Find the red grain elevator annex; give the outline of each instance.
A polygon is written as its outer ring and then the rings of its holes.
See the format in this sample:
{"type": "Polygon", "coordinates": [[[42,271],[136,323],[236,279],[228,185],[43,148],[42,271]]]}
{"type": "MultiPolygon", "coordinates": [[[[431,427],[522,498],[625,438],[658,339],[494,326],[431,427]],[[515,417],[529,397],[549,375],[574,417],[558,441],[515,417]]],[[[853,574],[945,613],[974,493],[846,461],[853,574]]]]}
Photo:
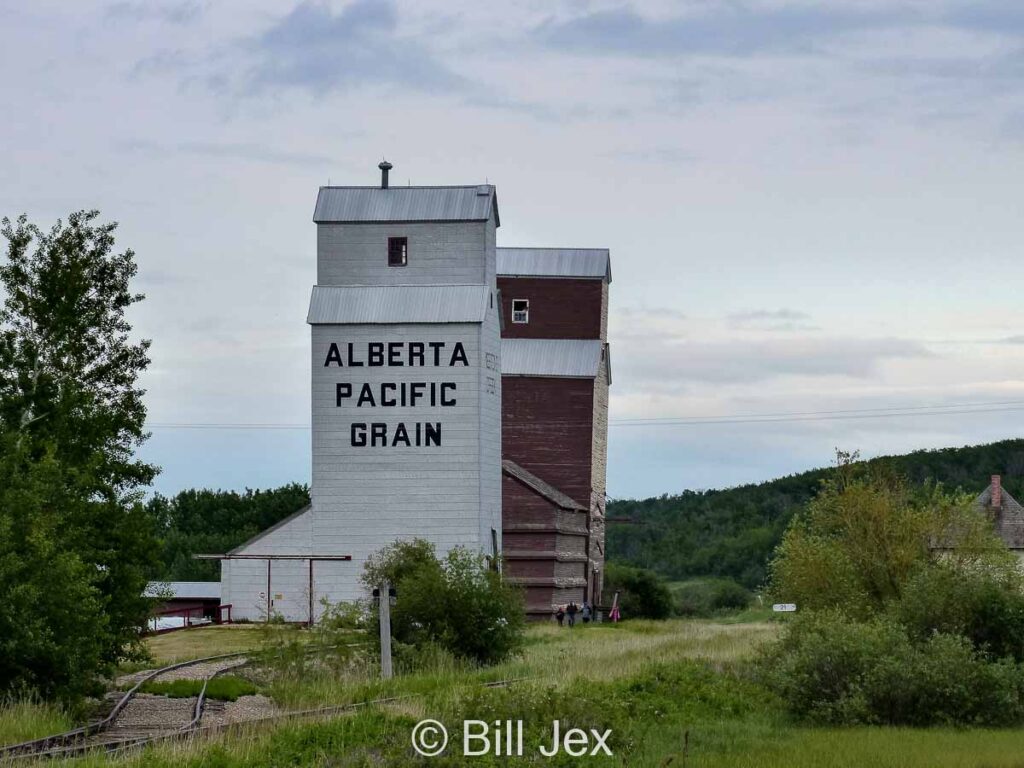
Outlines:
{"type": "Polygon", "coordinates": [[[608,249],[497,248],[498,289],[502,305],[502,513],[504,573],[508,580],[525,588],[527,614],[535,620],[550,617],[554,606],[572,601],[601,605],[604,567],[608,400],[611,372],[607,330],[609,284],[611,280],[610,255],[608,249]]]}

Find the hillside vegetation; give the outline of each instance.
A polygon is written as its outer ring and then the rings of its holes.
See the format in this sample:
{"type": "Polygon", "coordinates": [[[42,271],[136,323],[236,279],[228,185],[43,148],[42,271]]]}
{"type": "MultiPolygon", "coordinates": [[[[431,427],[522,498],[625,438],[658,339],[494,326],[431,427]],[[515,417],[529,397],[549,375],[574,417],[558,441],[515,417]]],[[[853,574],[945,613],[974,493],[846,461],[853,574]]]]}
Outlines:
{"type": "Polygon", "coordinates": [[[147,509],[159,526],[161,542],[159,578],[169,581],[218,581],[220,577],[220,563],[216,561],[200,561],[192,559],[193,554],[222,554],[243,543],[262,531],[294,513],[309,503],[309,489],[304,485],[293,483],[274,489],[239,492],[203,489],[184,490],[172,497],[157,495],[147,502],[147,509]]]}
{"type": "MultiPolygon", "coordinates": [[[[631,523],[609,522],[607,529],[608,559],[653,570],[668,579],[679,580],[695,576],[712,575],[732,578],[751,588],[763,583],[770,554],[778,544],[794,512],[813,498],[830,470],[822,468],[766,482],[722,490],[692,491],[641,500],[617,500],[608,502],[608,518],[629,519],[631,523]]],[[[951,490],[959,489],[972,494],[980,493],[988,484],[991,474],[1002,474],[1004,488],[1019,499],[1024,499],[1024,440],[1017,439],[978,446],[922,451],[901,456],[874,458],[869,464],[888,463],[914,485],[934,480],[951,490]]]]}
{"type": "MultiPolygon", "coordinates": [[[[640,500],[613,500],[608,503],[608,518],[627,519],[632,523],[610,522],[607,529],[608,560],[654,570],[669,580],[683,580],[696,576],[730,577],[752,589],[764,583],[767,561],[795,511],[814,497],[831,469],[821,468],[762,483],[721,490],[691,491],[640,500]]],[[[146,504],[161,525],[161,577],[170,580],[219,580],[219,562],[191,560],[193,553],[224,553],[309,503],[308,488],[297,483],[274,489],[242,492],[189,489],[169,498],[157,496],[146,504]]],[[[923,451],[900,456],[879,458],[867,463],[887,462],[916,485],[931,480],[975,495],[986,487],[992,474],[1002,474],[1005,489],[1024,501],[1024,440],[1010,440],[979,446],[923,451]]]]}

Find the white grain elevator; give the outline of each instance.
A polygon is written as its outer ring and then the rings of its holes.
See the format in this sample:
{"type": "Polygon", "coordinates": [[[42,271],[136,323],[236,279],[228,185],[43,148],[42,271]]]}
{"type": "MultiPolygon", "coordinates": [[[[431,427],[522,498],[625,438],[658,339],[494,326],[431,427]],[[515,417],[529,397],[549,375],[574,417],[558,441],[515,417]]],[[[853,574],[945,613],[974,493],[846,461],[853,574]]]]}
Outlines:
{"type": "Polygon", "coordinates": [[[389,163],[381,163],[381,184],[371,187],[321,187],[313,216],[317,229],[317,283],[313,288],[307,320],[311,329],[312,442],[312,505],[227,554],[222,566],[222,603],[232,603],[235,617],[257,619],[272,613],[294,622],[318,615],[322,598],[334,602],[364,597],[358,580],[367,556],[396,540],[420,537],[433,542],[441,555],[458,544],[490,555],[501,548],[501,346],[496,274],[497,201],[494,186],[392,187],[388,184],[389,163]]]}

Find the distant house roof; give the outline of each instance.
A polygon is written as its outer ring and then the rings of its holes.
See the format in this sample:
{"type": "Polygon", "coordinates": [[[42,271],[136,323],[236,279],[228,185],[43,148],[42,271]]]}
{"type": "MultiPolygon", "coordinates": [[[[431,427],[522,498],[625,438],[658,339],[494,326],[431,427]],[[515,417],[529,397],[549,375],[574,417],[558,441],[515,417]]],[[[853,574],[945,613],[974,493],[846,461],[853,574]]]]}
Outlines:
{"type": "Polygon", "coordinates": [[[586,507],[582,506],[567,495],[510,460],[502,460],[503,473],[517,480],[560,508],[572,511],[587,511],[586,507]]]}
{"type": "Polygon", "coordinates": [[[221,582],[193,582],[189,581],[181,582],[174,581],[168,582],[155,581],[148,584],[144,592],[145,597],[162,597],[169,594],[172,599],[221,599],[221,582]]]}
{"type": "Polygon", "coordinates": [[[504,277],[536,277],[594,278],[612,280],[610,261],[610,253],[608,249],[557,248],[533,248],[499,247],[497,251],[497,273],[504,277]]]}
{"type": "Polygon", "coordinates": [[[487,221],[493,214],[496,226],[500,225],[495,188],[492,184],[474,186],[380,187],[320,187],[313,218],[315,223],[349,223],[487,221]]]}
{"type": "Polygon", "coordinates": [[[450,285],[428,286],[401,285],[397,286],[314,286],[306,322],[313,325],[329,324],[448,323],[483,322],[489,305],[490,288],[480,285],[450,285]]]}
{"type": "Polygon", "coordinates": [[[991,514],[997,532],[1008,548],[1016,550],[1024,550],[1024,507],[1002,487],[1001,492],[1001,507],[997,510],[992,507],[992,498],[993,488],[991,484],[975,500],[977,505],[991,514]]]}
{"type": "Polygon", "coordinates": [[[605,345],[598,340],[528,339],[501,339],[501,369],[503,375],[569,378],[595,378],[603,361],[608,368],[610,382],[610,365],[607,355],[602,354],[605,345]]]}

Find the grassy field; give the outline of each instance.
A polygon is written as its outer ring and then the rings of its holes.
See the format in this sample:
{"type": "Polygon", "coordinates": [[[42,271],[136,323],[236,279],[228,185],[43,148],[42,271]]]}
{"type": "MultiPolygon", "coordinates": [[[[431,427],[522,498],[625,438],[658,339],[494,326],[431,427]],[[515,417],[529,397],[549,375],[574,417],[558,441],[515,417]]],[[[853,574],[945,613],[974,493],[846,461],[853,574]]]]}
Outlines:
{"type": "MultiPolygon", "coordinates": [[[[330,672],[308,668],[298,674],[273,680],[265,689],[286,706],[308,706],[366,700],[384,695],[404,697],[400,701],[328,720],[249,728],[197,742],[163,745],[117,760],[98,755],[79,761],[77,765],[172,768],[313,765],[326,766],[485,765],[701,766],[767,768],[824,766],[1024,768],[1024,730],[984,730],[802,727],[792,723],[772,696],[742,675],[744,660],[780,630],[777,622],[672,620],[559,629],[552,626],[531,626],[522,658],[482,671],[439,660],[429,672],[409,673],[385,684],[357,666],[330,672]],[[527,726],[524,758],[462,757],[458,729],[467,717],[487,721],[522,718],[527,726]],[[543,758],[536,751],[556,717],[568,726],[613,730],[609,742],[615,756],[543,758]],[[443,722],[454,735],[449,756],[425,760],[410,748],[412,726],[427,716],[443,722]],[[482,680],[526,678],[505,688],[483,688],[482,680]]],[[[209,655],[223,647],[221,633],[206,629],[193,632],[192,647],[196,656],[209,655]]],[[[249,635],[262,646],[262,635],[249,635]]]]}
{"type": "MultiPolygon", "coordinates": [[[[215,655],[260,649],[270,640],[271,636],[263,625],[251,624],[229,625],[224,624],[171,632],[147,638],[146,643],[154,664],[144,666],[161,666],[177,662],[215,655]]],[[[277,631],[292,633],[296,637],[304,637],[306,633],[285,626],[277,631]]]]}

